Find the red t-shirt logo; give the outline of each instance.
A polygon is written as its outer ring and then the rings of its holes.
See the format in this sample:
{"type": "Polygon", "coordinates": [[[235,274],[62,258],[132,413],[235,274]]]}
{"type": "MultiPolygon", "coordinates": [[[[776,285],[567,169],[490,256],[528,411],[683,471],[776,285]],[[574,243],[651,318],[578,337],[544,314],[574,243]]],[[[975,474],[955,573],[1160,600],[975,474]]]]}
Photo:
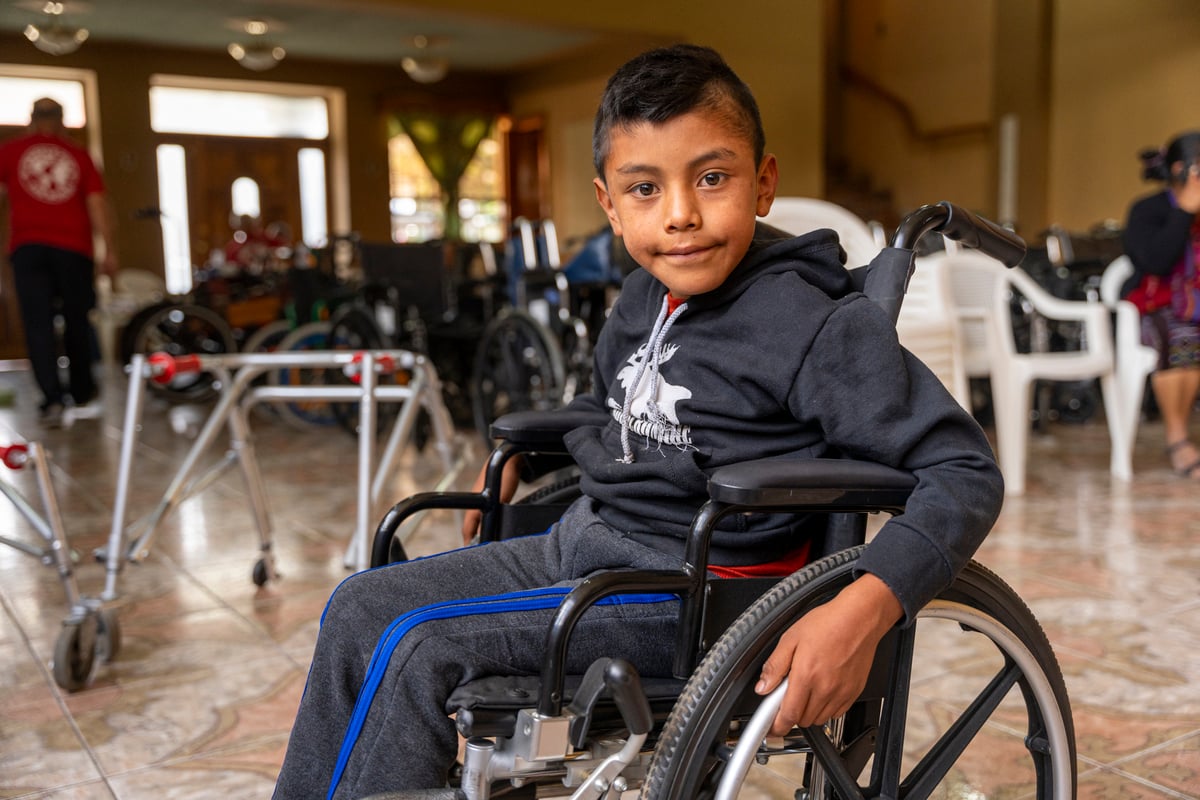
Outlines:
{"type": "Polygon", "coordinates": [[[80,184],[80,171],[77,161],[62,147],[55,144],[44,143],[29,147],[19,160],[17,178],[23,189],[33,198],[47,204],[60,204],[75,196],[80,184]]]}

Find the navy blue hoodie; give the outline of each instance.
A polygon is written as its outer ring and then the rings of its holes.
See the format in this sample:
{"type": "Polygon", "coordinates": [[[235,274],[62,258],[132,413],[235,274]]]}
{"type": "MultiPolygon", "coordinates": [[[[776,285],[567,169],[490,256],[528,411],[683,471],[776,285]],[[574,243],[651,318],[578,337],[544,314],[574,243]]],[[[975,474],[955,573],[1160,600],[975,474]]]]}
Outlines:
{"type": "MultiPolygon", "coordinates": [[[[836,235],[826,229],[795,238],[760,224],[747,256],[717,290],[693,297],[669,315],[665,303],[666,288],[644,269],[630,273],[596,345],[594,394],[576,398],[571,408],[603,410],[607,423],[573,430],[565,441],[582,470],[582,488],[606,523],[658,549],[680,552],[693,516],[705,499],[708,475],[721,466],[754,459],[819,457],[840,454],[911,470],[919,481],[904,514],[889,520],[873,538],[858,567],[875,574],[895,592],[909,618],[947,584],[975,551],[998,516],[1003,494],[1002,480],[984,433],[925,366],[900,346],[893,323],[876,304],[852,288],[836,235]]],[[[763,514],[728,516],[714,535],[711,562],[738,565],[773,561],[798,546],[796,517],[763,514]]]]}

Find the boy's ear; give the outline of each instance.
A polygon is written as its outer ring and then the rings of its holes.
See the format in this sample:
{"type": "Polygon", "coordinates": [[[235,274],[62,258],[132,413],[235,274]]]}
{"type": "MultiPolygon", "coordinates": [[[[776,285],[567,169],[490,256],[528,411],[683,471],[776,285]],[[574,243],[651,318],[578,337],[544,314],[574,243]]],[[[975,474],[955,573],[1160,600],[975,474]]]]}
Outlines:
{"type": "Polygon", "coordinates": [[[774,155],[768,153],[763,158],[758,171],[757,182],[757,194],[756,215],[761,217],[769,213],[776,193],[778,181],[778,165],[774,155]]]}
{"type": "Polygon", "coordinates": [[[598,176],[593,181],[596,193],[596,197],[598,202],[604,211],[610,223],[614,235],[621,236],[622,232],[619,218],[616,213],[606,185],[598,176]]]}

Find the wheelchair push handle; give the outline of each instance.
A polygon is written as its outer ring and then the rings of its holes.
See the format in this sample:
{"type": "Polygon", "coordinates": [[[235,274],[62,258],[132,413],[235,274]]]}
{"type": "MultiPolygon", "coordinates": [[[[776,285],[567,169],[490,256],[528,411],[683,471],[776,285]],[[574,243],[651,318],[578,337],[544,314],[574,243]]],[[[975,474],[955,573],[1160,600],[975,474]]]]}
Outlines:
{"type": "Polygon", "coordinates": [[[977,249],[1011,267],[1017,266],[1026,255],[1026,244],[1017,234],[952,203],[943,201],[936,204],[923,206],[905,217],[892,237],[891,247],[911,250],[923,235],[930,232],[937,232],[970,248],[977,249]]]}

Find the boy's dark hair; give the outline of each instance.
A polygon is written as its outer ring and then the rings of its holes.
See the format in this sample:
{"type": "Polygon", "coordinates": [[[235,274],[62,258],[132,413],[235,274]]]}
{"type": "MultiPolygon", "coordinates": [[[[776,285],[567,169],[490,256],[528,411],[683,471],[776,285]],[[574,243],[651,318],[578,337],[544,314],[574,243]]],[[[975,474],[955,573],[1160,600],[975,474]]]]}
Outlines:
{"type": "Polygon", "coordinates": [[[595,120],[593,138],[593,158],[598,176],[604,181],[604,165],[609,154],[611,130],[619,126],[632,126],[641,122],[662,123],[702,106],[724,112],[730,124],[750,140],[753,146],[756,165],[760,163],[765,149],[765,136],[758,106],[749,88],[734,72],[715,50],[702,46],[682,44],[648,51],[630,60],[616,71],[608,81],[595,120]]]}

